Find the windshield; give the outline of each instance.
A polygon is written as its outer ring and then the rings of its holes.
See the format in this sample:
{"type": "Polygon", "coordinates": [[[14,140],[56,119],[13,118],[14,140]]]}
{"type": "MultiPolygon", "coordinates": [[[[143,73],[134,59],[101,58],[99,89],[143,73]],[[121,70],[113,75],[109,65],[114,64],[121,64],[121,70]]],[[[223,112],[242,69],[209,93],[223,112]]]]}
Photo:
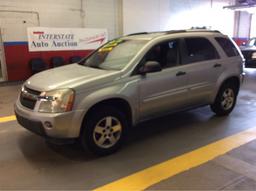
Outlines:
{"type": "Polygon", "coordinates": [[[122,70],[141,49],[148,41],[146,40],[138,40],[116,39],[107,43],[97,50],[85,60],[82,64],[82,65],[90,67],[103,69],[108,70],[122,70]]]}

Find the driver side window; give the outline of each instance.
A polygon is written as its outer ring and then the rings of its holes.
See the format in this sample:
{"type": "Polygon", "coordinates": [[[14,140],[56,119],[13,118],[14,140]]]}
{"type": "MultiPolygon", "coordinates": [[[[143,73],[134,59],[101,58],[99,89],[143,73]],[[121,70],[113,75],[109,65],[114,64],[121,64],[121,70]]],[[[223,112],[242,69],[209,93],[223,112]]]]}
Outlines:
{"type": "Polygon", "coordinates": [[[158,44],[151,48],[149,52],[146,55],[143,60],[143,63],[145,63],[149,61],[155,61],[159,62],[162,68],[163,69],[173,67],[179,65],[179,51],[178,40],[172,40],[170,41],[163,42],[159,44],[158,44]]]}

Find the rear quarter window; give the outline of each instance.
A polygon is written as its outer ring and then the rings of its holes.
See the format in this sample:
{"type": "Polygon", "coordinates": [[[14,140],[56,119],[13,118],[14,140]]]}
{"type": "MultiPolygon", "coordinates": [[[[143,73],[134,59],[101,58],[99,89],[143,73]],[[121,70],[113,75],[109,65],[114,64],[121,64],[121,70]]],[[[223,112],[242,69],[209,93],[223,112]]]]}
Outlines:
{"type": "Polygon", "coordinates": [[[232,57],[239,56],[239,53],[237,49],[234,45],[229,39],[221,37],[216,37],[215,39],[222,48],[224,52],[225,52],[228,57],[232,57]]]}

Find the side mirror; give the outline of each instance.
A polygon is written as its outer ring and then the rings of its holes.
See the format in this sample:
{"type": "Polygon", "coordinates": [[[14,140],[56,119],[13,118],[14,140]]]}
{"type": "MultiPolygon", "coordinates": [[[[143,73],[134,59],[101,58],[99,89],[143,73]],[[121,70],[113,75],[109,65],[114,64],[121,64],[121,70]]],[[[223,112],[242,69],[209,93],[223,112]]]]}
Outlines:
{"type": "Polygon", "coordinates": [[[147,62],[146,62],[144,66],[139,69],[139,74],[143,74],[142,75],[149,73],[153,73],[162,71],[162,68],[159,62],[155,61],[149,61],[147,62]]]}

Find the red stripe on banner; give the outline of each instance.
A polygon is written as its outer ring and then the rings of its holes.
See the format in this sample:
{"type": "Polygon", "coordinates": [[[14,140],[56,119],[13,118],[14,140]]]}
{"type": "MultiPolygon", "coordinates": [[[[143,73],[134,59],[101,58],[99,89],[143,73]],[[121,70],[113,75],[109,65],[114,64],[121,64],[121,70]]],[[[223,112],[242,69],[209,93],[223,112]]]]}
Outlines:
{"type": "Polygon", "coordinates": [[[34,34],[44,34],[44,32],[36,31],[34,32],[32,33],[34,34]]]}
{"type": "Polygon", "coordinates": [[[102,43],[105,39],[105,37],[104,37],[91,41],[89,41],[88,44],[93,43],[100,42],[102,45],[102,43]]]}

